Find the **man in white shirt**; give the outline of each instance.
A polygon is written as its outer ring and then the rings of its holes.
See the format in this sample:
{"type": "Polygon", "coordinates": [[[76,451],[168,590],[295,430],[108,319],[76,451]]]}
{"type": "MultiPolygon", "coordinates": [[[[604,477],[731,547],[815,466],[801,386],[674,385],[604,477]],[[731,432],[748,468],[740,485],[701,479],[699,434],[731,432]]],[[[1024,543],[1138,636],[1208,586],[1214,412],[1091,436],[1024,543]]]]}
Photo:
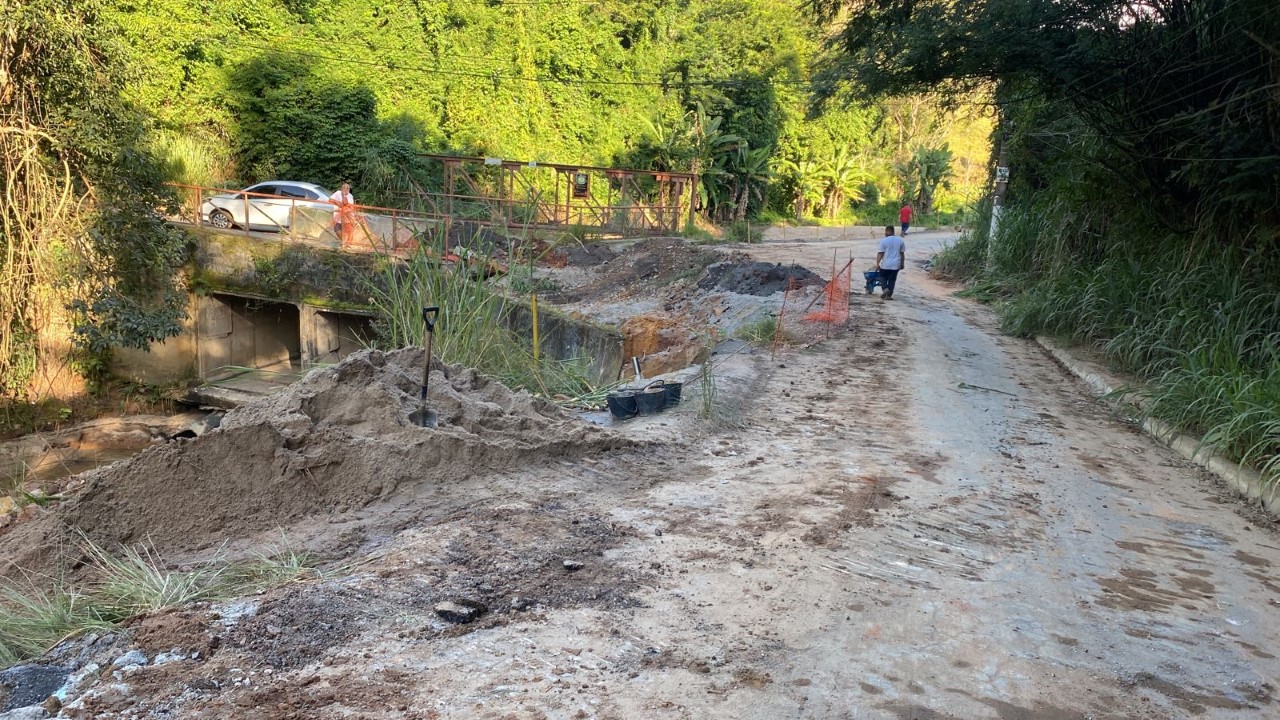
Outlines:
{"type": "Polygon", "coordinates": [[[337,206],[334,211],[333,216],[334,232],[339,238],[343,237],[342,233],[344,221],[344,206],[346,206],[346,213],[349,214],[354,203],[354,199],[350,191],[350,184],[344,182],[341,186],[340,190],[333,193],[329,198],[329,202],[337,206]]]}
{"type": "Polygon", "coordinates": [[[876,259],[876,265],[879,272],[879,279],[882,289],[881,300],[890,300],[893,295],[898,273],[905,267],[905,242],[895,234],[895,227],[890,225],[885,227],[885,236],[880,242],[876,259]]]}

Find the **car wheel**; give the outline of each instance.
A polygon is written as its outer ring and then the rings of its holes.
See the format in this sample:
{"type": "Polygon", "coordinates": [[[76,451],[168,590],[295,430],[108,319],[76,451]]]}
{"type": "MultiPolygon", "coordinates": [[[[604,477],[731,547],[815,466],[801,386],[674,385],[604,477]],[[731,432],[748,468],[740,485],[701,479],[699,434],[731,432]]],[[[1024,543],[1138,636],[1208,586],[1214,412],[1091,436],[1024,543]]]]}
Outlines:
{"type": "Polygon", "coordinates": [[[231,214],[225,210],[221,209],[217,209],[210,213],[209,218],[210,225],[219,229],[228,229],[232,228],[234,224],[233,219],[231,214]]]}

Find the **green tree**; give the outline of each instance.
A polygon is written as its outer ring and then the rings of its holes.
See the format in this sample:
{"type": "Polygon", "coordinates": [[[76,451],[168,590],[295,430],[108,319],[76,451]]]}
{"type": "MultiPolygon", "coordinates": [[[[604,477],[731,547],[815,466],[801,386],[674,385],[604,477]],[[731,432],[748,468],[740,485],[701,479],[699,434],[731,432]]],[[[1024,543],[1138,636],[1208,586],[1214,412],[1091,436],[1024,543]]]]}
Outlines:
{"type": "Polygon", "coordinates": [[[795,217],[802,219],[809,218],[811,205],[821,202],[826,184],[826,170],[821,162],[809,158],[796,161],[783,159],[778,165],[779,172],[788,182],[791,189],[795,217]]]}
{"type": "Polygon", "coordinates": [[[349,177],[361,165],[369,150],[382,144],[383,139],[376,113],[377,100],[367,87],[346,85],[315,74],[303,59],[291,55],[270,53],[251,60],[232,74],[232,87],[236,92],[236,152],[245,180],[251,182],[279,177],[310,181],[334,188],[349,177]]]}
{"type": "Polygon", "coordinates": [[[733,208],[733,220],[740,221],[745,220],[753,206],[758,207],[765,199],[767,186],[773,180],[773,172],[770,163],[774,149],[770,147],[750,148],[744,143],[734,155],[734,163],[731,173],[734,179],[733,208]]]}
{"type": "Polygon", "coordinates": [[[919,214],[932,214],[936,194],[940,187],[945,187],[953,175],[951,149],[944,143],[941,147],[918,147],[907,162],[898,166],[904,190],[903,201],[913,203],[919,214]]]}
{"type": "Polygon", "coordinates": [[[1044,333],[1079,338],[1106,350],[1112,362],[1145,377],[1149,413],[1202,434],[1206,443],[1262,468],[1272,479],[1280,479],[1280,208],[1280,100],[1276,92],[1280,53],[1280,17],[1270,0],[1176,0],[1137,4],[1116,0],[814,0],[822,16],[840,25],[821,73],[821,93],[826,96],[941,93],[960,103],[986,87],[999,114],[998,131],[1010,177],[998,225],[981,216],[961,243],[937,260],[944,271],[980,279],[999,299],[1006,330],[1020,334],[1044,333]]]}
{"type": "Polygon", "coordinates": [[[156,208],[171,207],[175,200],[163,185],[162,164],[147,151],[146,119],[120,96],[129,81],[127,58],[117,40],[120,31],[102,13],[105,3],[98,0],[34,0],[0,6],[0,180],[8,190],[0,216],[0,393],[11,398],[74,390],[63,369],[74,359],[81,371],[95,376],[106,370],[105,359],[111,347],[147,347],[151,342],[176,333],[186,305],[174,275],[186,256],[182,234],[165,225],[156,208]]]}
{"type": "Polygon", "coordinates": [[[859,187],[866,178],[859,159],[849,147],[840,148],[824,168],[824,176],[825,184],[822,201],[826,216],[833,219],[847,200],[860,201],[859,187]]]}

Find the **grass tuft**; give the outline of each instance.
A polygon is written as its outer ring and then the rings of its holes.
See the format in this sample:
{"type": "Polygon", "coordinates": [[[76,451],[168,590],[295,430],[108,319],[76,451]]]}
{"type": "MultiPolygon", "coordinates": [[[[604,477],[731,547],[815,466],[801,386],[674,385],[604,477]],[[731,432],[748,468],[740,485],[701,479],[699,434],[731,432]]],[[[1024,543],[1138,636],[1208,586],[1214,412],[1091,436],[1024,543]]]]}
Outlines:
{"type": "Polygon", "coordinates": [[[99,546],[87,540],[83,543],[91,561],[99,575],[92,594],[106,607],[112,608],[121,617],[150,613],[218,596],[225,586],[224,575],[229,568],[228,564],[215,561],[188,571],[165,570],[153,549],[147,547],[123,548],[119,555],[112,555],[99,546]]]}
{"type": "Polygon", "coordinates": [[[767,346],[773,343],[777,334],[778,322],[777,315],[770,314],[753,322],[745,324],[739,328],[735,334],[736,338],[756,345],[767,346]]]}
{"type": "Polygon", "coordinates": [[[291,548],[285,539],[278,547],[247,562],[230,562],[218,557],[191,569],[169,569],[151,547],[124,548],[115,555],[82,536],[79,544],[90,561],[91,577],[78,587],[60,577],[39,585],[34,577],[25,586],[11,581],[0,581],[0,664],[9,665],[37,657],[63,640],[84,632],[108,629],[130,618],[206,600],[228,599],[319,576],[310,557],[291,548]]]}

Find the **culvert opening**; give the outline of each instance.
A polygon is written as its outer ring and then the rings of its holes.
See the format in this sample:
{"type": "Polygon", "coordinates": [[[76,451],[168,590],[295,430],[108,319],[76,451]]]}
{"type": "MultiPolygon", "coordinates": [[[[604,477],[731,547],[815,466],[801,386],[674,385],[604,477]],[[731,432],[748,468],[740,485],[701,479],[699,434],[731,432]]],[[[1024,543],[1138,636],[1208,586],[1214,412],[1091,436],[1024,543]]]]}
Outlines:
{"type": "Polygon", "coordinates": [[[199,338],[198,355],[200,377],[209,383],[245,385],[244,390],[259,390],[260,385],[271,386],[294,381],[302,369],[301,326],[299,308],[293,304],[225,294],[213,294],[199,298],[198,307],[199,338]]]}
{"type": "Polygon", "coordinates": [[[303,337],[304,363],[311,365],[324,365],[337,363],[351,354],[365,348],[375,334],[372,317],[363,314],[325,310],[315,310],[313,314],[311,328],[305,328],[303,337]]]}

